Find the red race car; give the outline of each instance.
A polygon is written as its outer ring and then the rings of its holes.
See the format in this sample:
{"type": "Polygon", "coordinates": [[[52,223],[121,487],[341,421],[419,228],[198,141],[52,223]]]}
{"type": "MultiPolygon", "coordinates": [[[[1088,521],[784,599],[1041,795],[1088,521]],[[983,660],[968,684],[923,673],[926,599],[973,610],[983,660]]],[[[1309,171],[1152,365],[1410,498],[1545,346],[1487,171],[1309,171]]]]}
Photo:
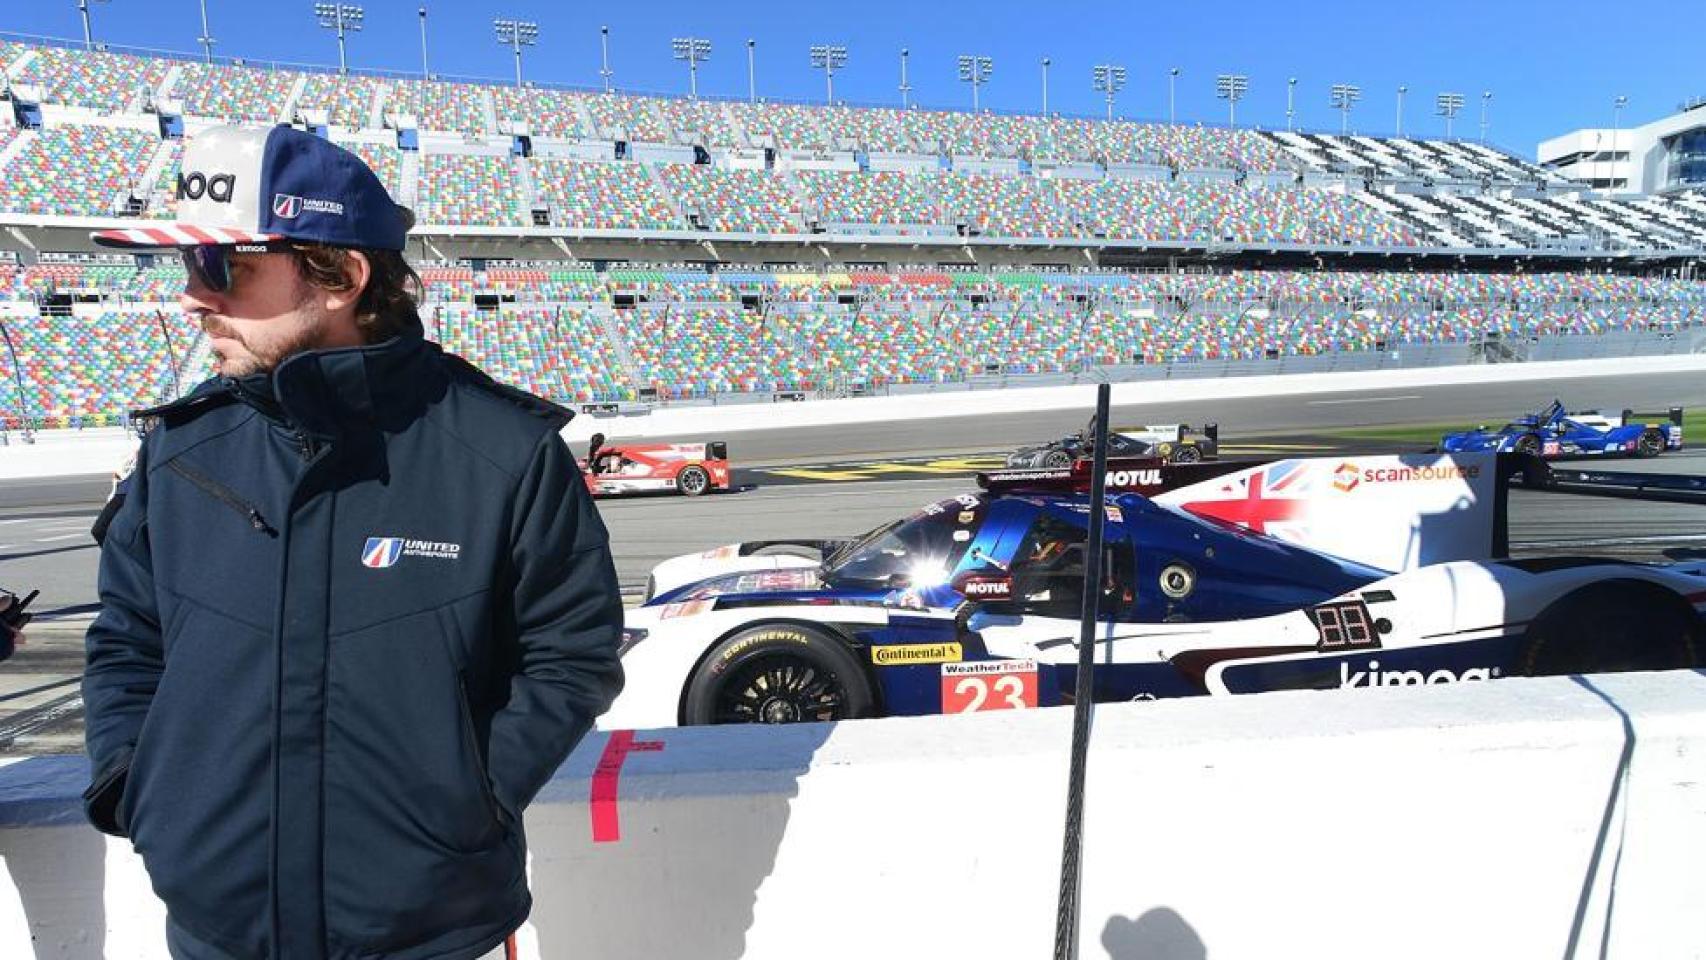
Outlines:
{"type": "Polygon", "coordinates": [[[602,434],[592,437],[587,458],[578,462],[591,490],[597,496],[668,491],[677,491],[688,496],[697,496],[713,490],[729,490],[731,474],[725,442],[604,445],[602,434]]]}

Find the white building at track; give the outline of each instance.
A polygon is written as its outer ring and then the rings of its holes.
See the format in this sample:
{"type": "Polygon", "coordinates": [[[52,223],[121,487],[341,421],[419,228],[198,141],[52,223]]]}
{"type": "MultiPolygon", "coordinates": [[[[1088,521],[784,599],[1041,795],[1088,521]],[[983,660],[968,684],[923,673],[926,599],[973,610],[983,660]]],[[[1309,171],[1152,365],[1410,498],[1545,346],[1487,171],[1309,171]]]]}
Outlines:
{"type": "Polygon", "coordinates": [[[1653,122],[1625,129],[1620,127],[1577,130],[1538,144],[1537,161],[1571,181],[1616,194],[1654,194],[1706,187],[1706,96],[1683,103],[1677,113],[1653,122]]]}

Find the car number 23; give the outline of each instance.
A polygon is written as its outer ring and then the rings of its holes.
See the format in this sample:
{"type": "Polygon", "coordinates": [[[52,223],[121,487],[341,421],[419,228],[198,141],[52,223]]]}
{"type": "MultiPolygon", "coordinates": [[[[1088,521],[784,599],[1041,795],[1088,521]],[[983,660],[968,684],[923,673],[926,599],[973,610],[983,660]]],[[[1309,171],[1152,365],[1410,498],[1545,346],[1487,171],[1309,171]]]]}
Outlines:
{"type": "Polygon", "coordinates": [[[1030,709],[1038,707],[1038,675],[1036,661],[1026,660],[971,663],[952,663],[942,665],[941,692],[942,712],[949,714],[1015,709],[1030,709]]]}

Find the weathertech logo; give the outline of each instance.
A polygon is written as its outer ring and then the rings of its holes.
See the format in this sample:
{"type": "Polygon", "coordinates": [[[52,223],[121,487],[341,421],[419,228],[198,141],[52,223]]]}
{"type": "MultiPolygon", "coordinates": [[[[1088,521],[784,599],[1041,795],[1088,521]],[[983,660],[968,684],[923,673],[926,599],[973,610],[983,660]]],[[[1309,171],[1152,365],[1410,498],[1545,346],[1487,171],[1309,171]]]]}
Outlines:
{"type": "Polygon", "coordinates": [[[457,544],[389,537],[368,537],[361,554],[362,566],[374,569],[382,569],[394,566],[402,557],[409,556],[431,559],[459,560],[461,545],[457,544]]]}
{"type": "Polygon", "coordinates": [[[302,211],[343,216],[344,206],[340,202],[313,198],[305,198],[281,193],[274,196],[272,206],[274,215],[282,219],[295,219],[302,211]]]}

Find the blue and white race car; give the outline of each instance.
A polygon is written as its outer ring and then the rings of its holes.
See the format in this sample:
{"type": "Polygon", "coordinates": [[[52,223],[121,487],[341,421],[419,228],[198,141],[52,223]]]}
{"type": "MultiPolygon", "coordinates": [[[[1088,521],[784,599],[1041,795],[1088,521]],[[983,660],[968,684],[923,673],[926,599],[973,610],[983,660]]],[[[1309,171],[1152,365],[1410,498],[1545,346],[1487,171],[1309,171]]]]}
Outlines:
{"type": "MultiPolygon", "coordinates": [[[[1533,458],[1483,454],[1390,456],[1110,468],[1099,598],[1096,698],[1108,701],[1279,690],[1451,683],[1504,676],[1697,666],[1701,663],[1706,562],[1648,565],[1589,559],[1507,560],[1503,502],[1520,465],[1542,485],[1554,472],[1533,458]]],[[[1074,690],[1091,502],[1072,471],[1034,471],[990,479],[983,491],[941,501],[854,539],[737,544],[665,561],[654,569],[645,603],[627,614],[623,651],[628,686],[601,724],[611,728],[742,722],[790,722],[1040,707],[1070,702],[1074,690]]]]}
{"type": "Polygon", "coordinates": [[[1444,435],[1439,449],[1446,453],[1487,451],[1531,454],[1549,458],[1577,456],[1617,455],[1649,458],[1682,447],[1682,408],[1672,408],[1661,418],[1625,410],[1615,419],[1599,411],[1567,412],[1561,402],[1556,400],[1536,414],[1522,416],[1496,431],[1484,428],[1444,435]]]}

